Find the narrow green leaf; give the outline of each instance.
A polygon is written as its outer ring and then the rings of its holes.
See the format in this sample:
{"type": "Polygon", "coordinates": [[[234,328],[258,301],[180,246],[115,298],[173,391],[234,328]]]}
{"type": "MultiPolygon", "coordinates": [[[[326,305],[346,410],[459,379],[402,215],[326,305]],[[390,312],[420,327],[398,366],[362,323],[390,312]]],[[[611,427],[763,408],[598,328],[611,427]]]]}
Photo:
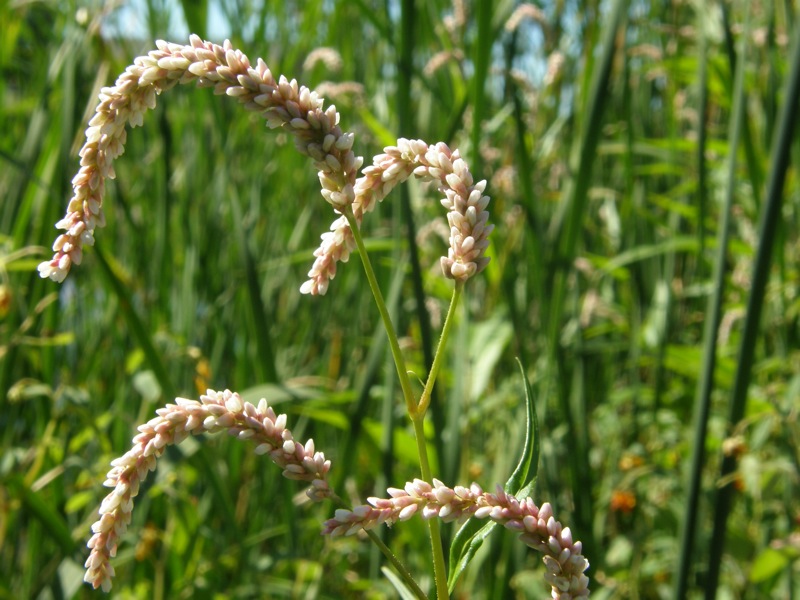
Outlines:
{"type": "MultiPolygon", "coordinates": [[[[521,361],[517,359],[525,388],[526,406],[526,436],[519,462],[504,487],[505,491],[521,497],[529,496],[535,485],[540,451],[539,440],[538,421],[534,403],[533,394],[521,361]]],[[[472,517],[457,531],[450,548],[450,558],[448,582],[448,590],[452,593],[459,576],[463,572],[485,540],[497,524],[492,521],[486,523],[472,517]]]]}
{"type": "Polygon", "coordinates": [[[471,517],[459,530],[454,537],[450,547],[450,563],[448,569],[448,589],[451,594],[459,577],[465,569],[485,540],[498,523],[491,521],[486,523],[471,517]]]}
{"type": "Polygon", "coordinates": [[[207,34],[208,0],[181,0],[184,14],[189,30],[193,33],[205,38],[207,34]]]}
{"type": "Polygon", "coordinates": [[[538,472],[538,465],[540,449],[539,440],[538,420],[531,388],[521,361],[517,359],[521,375],[524,382],[527,414],[526,427],[526,437],[519,463],[506,484],[504,489],[508,493],[518,494],[527,489],[534,483],[538,472]]]}
{"type": "MultiPolygon", "coordinates": [[[[791,68],[786,80],[778,125],[771,152],[770,169],[765,199],[761,207],[757,252],[752,268],[753,273],[745,320],[738,355],[738,367],[734,385],[729,402],[728,431],[732,431],[745,415],[748,393],[755,360],[755,350],[759,341],[759,333],[777,230],[782,218],[781,213],[784,197],[784,186],[789,168],[800,99],[800,29],[794,35],[791,54],[791,68]]],[[[737,458],[733,455],[723,455],[718,480],[729,482],[717,489],[713,507],[714,522],[709,551],[707,578],[705,584],[706,599],[710,600],[716,597],[728,523],[735,492],[730,476],[737,467],[737,458]]]]}
{"type": "MultiPolygon", "coordinates": [[[[231,209],[234,216],[234,225],[239,246],[241,260],[244,266],[247,297],[255,329],[254,336],[260,360],[254,365],[260,381],[275,382],[279,380],[275,364],[275,353],[273,349],[269,324],[272,320],[268,308],[261,295],[261,287],[254,258],[249,243],[251,237],[244,227],[244,216],[235,191],[232,195],[231,209]]],[[[258,193],[258,188],[254,187],[252,193],[258,193]]]]}
{"type": "Polygon", "coordinates": [[[76,548],[76,542],[72,538],[70,530],[62,516],[38,494],[31,490],[20,475],[11,475],[6,481],[7,486],[17,497],[22,503],[42,524],[43,528],[59,545],[63,554],[70,555],[76,548]]]}
{"type": "MultiPolygon", "coordinates": [[[[721,371],[717,354],[717,340],[722,317],[731,217],[737,185],[737,153],[745,119],[746,98],[744,84],[745,62],[741,60],[735,74],[733,97],[733,111],[729,125],[730,152],[728,163],[728,174],[724,204],[721,212],[713,277],[714,282],[705,313],[704,341],[702,353],[702,367],[698,380],[694,410],[694,432],[692,452],[678,558],[678,565],[674,581],[674,598],[680,599],[685,597],[689,587],[690,572],[695,562],[694,553],[698,516],[702,490],[702,473],[705,462],[708,429],[711,412],[711,399],[715,384],[715,373],[721,371]]],[[[701,216],[704,212],[703,169],[701,165],[699,186],[701,216]]],[[[746,48],[744,35],[742,42],[742,57],[746,48]]],[[[704,218],[701,217],[699,231],[703,230],[704,218]]],[[[731,384],[725,383],[725,389],[731,384]]]]}

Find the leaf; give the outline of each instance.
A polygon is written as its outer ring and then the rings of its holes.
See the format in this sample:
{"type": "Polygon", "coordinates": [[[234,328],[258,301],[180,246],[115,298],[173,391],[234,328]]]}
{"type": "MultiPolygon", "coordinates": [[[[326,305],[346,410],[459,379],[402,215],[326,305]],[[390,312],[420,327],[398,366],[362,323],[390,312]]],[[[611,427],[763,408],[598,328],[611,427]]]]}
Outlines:
{"type": "Polygon", "coordinates": [[[521,361],[517,360],[525,387],[527,415],[526,430],[526,437],[519,463],[504,487],[506,492],[517,494],[534,483],[538,472],[538,465],[540,449],[539,440],[538,420],[531,388],[521,361]]]}
{"type": "Polygon", "coordinates": [[[450,562],[448,570],[448,590],[452,594],[459,576],[465,569],[485,540],[497,524],[494,520],[486,523],[471,517],[459,530],[454,537],[450,549],[450,562]]]}
{"type": "Polygon", "coordinates": [[[395,574],[392,570],[386,567],[382,567],[381,570],[384,575],[389,581],[395,589],[402,600],[417,600],[417,596],[411,591],[399,576],[395,574]]]}
{"type": "Polygon", "coordinates": [[[756,557],[749,575],[749,580],[753,583],[758,584],[769,580],[775,576],[787,566],[792,558],[787,552],[772,548],[767,548],[756,557]]]}
{"type": "Polygon", "coordinates": [[[207,36],[208,8],[208,0],[181,0],[181,2],[185,18],[190,31],[199,35],[204,38],[207,36]]]}
{"type": "Polygon", "coordinates": [[[38,519],[47,533],[59,546],[63,555],[70,555],[75,551],[77,544],[72,538],[70,530],[62,515],[52,506],[43,499],[41,495],[33,491],[25,482],[23,478],[17,475],[13,475],[3,482],[12,493],[36,519],[38,519]]]}
{"type": "MultiPolygon", "coordinates": [[[[539,441],[538,421],[531,388],[521,361],[517,358],[525,388],[527,415],[526,437],[519,462],[504,487],[505,492],[521,497],[530,496],[536,481],[540,448],[539,441]]],[[[485,540],[498,523],[491,521],[486,523],[471,517],[457,532],[450,547],[450,558],[448,582],[448,590],[452,593],[459,576],[465,569],[485,540]]]]}

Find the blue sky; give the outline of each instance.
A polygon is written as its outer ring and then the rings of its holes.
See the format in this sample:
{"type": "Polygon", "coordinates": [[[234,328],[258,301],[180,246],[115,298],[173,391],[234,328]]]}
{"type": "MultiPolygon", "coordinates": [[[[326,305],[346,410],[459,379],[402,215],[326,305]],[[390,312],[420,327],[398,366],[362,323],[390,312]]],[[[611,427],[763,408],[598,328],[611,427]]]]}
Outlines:
{"type": "MultiPolygon", "coordinates": [[[[129,0],[110,15],[103,27],[108,30],[121,33],[126,36],[142,38],[151,38],[147,24],[147,5],[146,0],[129,0]]],[[[185,41],[190,33],[184,19],[183,11],[178,0],[162,0],[170,12],[170,20],[167,38],[171,41],[185,41]]],[[[209,1],[208,36],[212,41],[220,42],[230,35],[230,29],[217,2],[209,1]]]]}

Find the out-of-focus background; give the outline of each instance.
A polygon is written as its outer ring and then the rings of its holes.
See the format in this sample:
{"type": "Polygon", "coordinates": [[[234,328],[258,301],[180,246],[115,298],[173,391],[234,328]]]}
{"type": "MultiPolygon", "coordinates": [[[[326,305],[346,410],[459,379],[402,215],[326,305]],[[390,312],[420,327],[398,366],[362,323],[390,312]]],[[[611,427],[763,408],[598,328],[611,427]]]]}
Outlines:
{"type": "MultiPolygon", "coordinates": [[[[800,498],[798,196],[799,137],[789,130],[789,168],[785,183],[774,193],[786,102],[798,109],[796,92],[788,91],[797,1],[459,1],[431,0],[42,1],[2,0],[0,19],[0,598],[49,600],[100,595],[81,582],[85,548],[111,459],[127,451],[136,426],[177,395],[194,398],[208,387],[267,398],[286,414],[297,438],[311,437],[332,461],[336,488],[355,503],[418,476],[414,444],[383,334],[358,258],[341,265],[326,297],[299,294],[320,235],[335,217],[319,193],[316,173],[285,133],[275,132],[227,98],[187,86],[162,95],[141,128],[133,129],[107,189],[107,225],[62,285],[39,279],[35,265],[47,257],[70,194],[80,146],[99,91],[160,39],[187,43],[190,31],[219,43],[224,40],[335,102],[364,162],[401,136],[457,146],[491,196],[492,263],[466,287],[435,397],[429,440],[438,477],[450,485],[478,482],[487,490],[507,480],[520,453],[524,430],[524,393],[515,356],[525,365],[537,400],[542,450],[535,500],[552,502],[557,516],[584,544],[595,598],[800,598],[800,498]],[[729,241],[719,243],[729,213],[729,241]]],[[[373,546],[356,538],[328,540],[318,533],[334,507],[302,504],[302,488],[236,439],[194,438],[166,456],[144,486],[116,561],[114,598],[397,598],[373,546]]],[[[437,266],[448,233],[436,190],[414,184],[392,193],[362,229],[413,373],[424,379],[453,287],[437,266]]],[[[549,598],[541,558],[498,527],[463,577],[454,598],[549,598]]],[[[414,519],[383,534],[430,590],[430,553],[423,523],[414,519]]]]}

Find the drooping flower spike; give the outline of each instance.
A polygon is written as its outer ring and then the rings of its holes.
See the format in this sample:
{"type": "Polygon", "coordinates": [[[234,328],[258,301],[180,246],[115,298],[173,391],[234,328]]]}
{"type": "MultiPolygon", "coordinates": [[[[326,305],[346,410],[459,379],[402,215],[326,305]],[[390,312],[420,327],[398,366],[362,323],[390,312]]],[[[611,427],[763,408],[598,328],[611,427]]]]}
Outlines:
{"type": "Polygon", "coordinates": [[[418,479],[405,485],[404,489],[391,488],[387,490],[390,498],[368,498],[369,504],[359,506],[351,510],[337,509],[334,517],[325,523],[323,533],[332,536],[351,535],[362,529],[371,529],[383,523],[390,525],[398,521],[404,521],[419,513],[424,519],[439,518],[446,522],[463,521],[470,517],[490,519],[517,533],[523,543],[543,553],[547,571],[545,578],[552,588],[552,598],[558,600],[589,597],[588,578],[584,573],[590,565],[583,555],[581,542],[573,540],[571,530],[555,520],[550,503],[545,503],[539,508],[530,498],[519,500],[498,486],[494,494],[485,492],[474,482],[470,488],[459,486],[449,488],[434,478],[433,485],[418,479]]]}
{"type": "MultiPolygon", "coordinates": [[[[125,151],[126,125],[141,126],[145,111],[156,106],[156,96],[178,84],[196,83],[198,87],[212,87],[215,93],[235,97],[248,110],[261,114],[272,128],[280,127],[292,133],[298,150],[311,158],[317,170],[323,196],[339,215],[347,208],[352,210],[357,223],[398,184],[414,173],[419,178],[438,181],[451,230],[449,255],[441,260],[445,277],[464,280],[483,269],[489,261],[483,255],[492,226],[488,224],[488,196],[483,195],[485,181],[475,184],[464,160],[442,143],[430,146],[419,140],[399,139],[397,147],[388,147],[357,180],[357,172],[364,160],[353,153],[354,134],[342,131],[335,105],[325,109],[321,96],[281,76],[276,80],[261,58],[254,68],[244,53],[233,48],[227,39],[221,47],[192,35],[188,46],[158,40],[156,49],[134,60],[113,86],[101,89],[100,102],[86,132],[86,141],[80,152],[81,169],[73,179],[73,194],[64,217],[55,226],[64,231],[53,243],[54,257],[39,264],[40,276],[62,282],[73,264],[81,264],[84,245],[93,246],[95,228],[104,226],[103,197],[106,178],[114,178],[113,161],[125,151]]],[[[336,263],[346,261],[356,246],[346,218],[336,218],[329,232],[324,234],[307,282],[300,287],[303,293],[324,294],[336,273],[336,263]]]]}
{"type": "Polygon", "coordinates": [[[113,161],[123,153],[127,126],[141,126],[145,110],[155,108],[157,95],[179,84],[196,83],[198,87],[214,89],[214,94],[233,96],[247,109],[263,116],[271,128],[280,127],[292,133],[298,150],[311,158],[318,171],[325,199],[336,208],[353,203],[355,178],[363,160],[352,152],[354,134],[342,132],[335,106],[323,107],[323,99],[309,89],[280,75],[277,81],[262,59],[252,66],[247,56],[232,47],[229,41],[220,46],[191,35],[189,46],[159,41],[156,50],[137,58],[117,80],[114,86],[103,88],[99,96],[100,102],[86,132],[86,141],[80,152],[82,167],[73,180],[73,196],[69,203],[66,216],[55,225],[66,232],[55,240],[53,258],[40,264],[40,275],[59,282],[64,280],[72,264],[81,264],[83,246],[94,244],[94,230],[106,224],[102,208],[105,178],[114,178],[113,161]]]}
{"type": "Polygon", "coordinates": [[[125,455],[114,460],[104,485],[113,489],[104,499],[99,509],[100,519],[92,525],[93,534],[87,544],[91,552],[85,564],[86,570],[84,581],[109,592],[114,571],[109,560],[116,555],[118,543],[131,521],[134,497],[138,494],[140,485],[150,471],[155,469],[157,460],[169,445],[178,444],[191,434],[227,432],[232,436],[255,443],[255,454],[266,455],[281,468],[286,478],[310,483],[307,494],[314,502],[332,496],[327,479],[331,464],[321,452],[316,452],[313,440],[309,439],[305,444],[295,441],[290,430],[286,428],[286,415],[277,415],[263,398],[257,406],[243,401],[239,395],[228,390],[221,392],[209,390],[198,401],[180,398],[155,412],[159,415],[137,429],[141,432],[133,438],[133,446],[125,455]]]}
{"type": "MultiPolygon", "coordinates": [[[[430,146],[422,140],[409,140],[401,138],[396,145],[385,148],[383,153],[373,158],[373,165],[366,167],[355,185],[355,199],[352,207],[356,221],[360,223],[365,213],[369,212],[397,186],[413,175],[422,180],[437,182],[439,191],[445,196],[440,202],[448,211],[447,216],[450,229],[450,246],[447,257],[442,257],[441,264],[444,275],[450,279],[465,280],[484,269],[490,260],[483,254],[488,245],[488,237],[495,226],[488,224],[489,213],[486,209],[490,199],[484,192],[487,181],[474,182],[466,162],[461,158],[458,150],[453,151],[442,142],[430,146]]],[[[309,274],[310,279],[300,289],[305,293],[323,293],[336,271],[336,262],[347,260],[355,245],[347,220],[342,216],[331,225],[331,231],[323,234],[321,247],[315,252],[316,260],[309,274]]]]}

